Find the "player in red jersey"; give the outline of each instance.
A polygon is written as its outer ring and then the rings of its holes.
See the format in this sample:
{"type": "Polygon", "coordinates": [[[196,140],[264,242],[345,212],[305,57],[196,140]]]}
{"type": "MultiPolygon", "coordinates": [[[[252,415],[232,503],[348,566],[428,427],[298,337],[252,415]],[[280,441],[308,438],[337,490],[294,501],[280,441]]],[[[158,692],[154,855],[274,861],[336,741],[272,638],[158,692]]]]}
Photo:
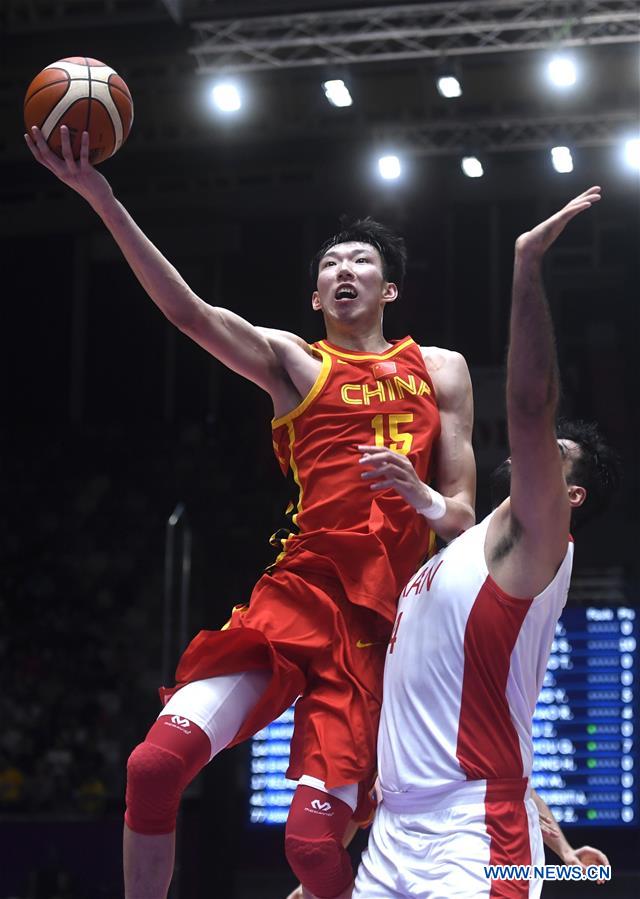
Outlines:
{"type": "Polygon", "coordinates": [[[25,139],[35,158],[88,201],[110,231],[145,290],[169,320],[227,366],[262,387],[272,397],[274,448],[295,489],[286,531],[274,536],[281,554],[253,591],[249,606],[236,608],[225,630],[198,633],[182,657],[177,672],[177,691],[166,691],[167,706],[129,760],[124,842],[126,899],[165,896],[172,873],[176,814],[183,788],[217,751],[246,737],[282,712],[299,694],[289,775],[300,780],[285,835],[288,861],[312,895],[338,898],[351,888],[352,872],[341,842],[351,819],[362,820],[368,813],[366,791],[373,777],[383,662],[399,589],[427,552],[433,531],[448,540],[474,523],[475,468],[471,446],[472,398],[467,366],[459,354],[436,348],[420,348],[409,338],[389,343],[381,331],[384,307],[398,297],[404,273],[404,243],[373,221],[358,222],[327,241],[313,260],[313,307],[323,315],[328,339],[311,346],[293,334],[253,326],[229,310],[212,307],[197,297],[115,198],[108,182],[88,162],[88,135],[83,135],[81,160],[73,161],[67,129],[61,128],[63,160],[52,154],[37,128],[25,139]],[[440,493],[424,482],[434,480],[440,493]]]}

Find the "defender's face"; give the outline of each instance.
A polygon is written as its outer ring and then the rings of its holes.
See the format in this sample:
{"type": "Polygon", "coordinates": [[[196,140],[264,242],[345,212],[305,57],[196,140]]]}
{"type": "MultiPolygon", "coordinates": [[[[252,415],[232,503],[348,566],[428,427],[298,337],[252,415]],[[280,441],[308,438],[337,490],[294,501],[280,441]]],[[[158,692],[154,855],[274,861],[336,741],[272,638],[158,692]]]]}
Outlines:
{"type": "Polygon", "coordinates": [[[397,286],[384,280],[382,259],[377,249],[370,245],[358,242],[349,242],[333,246],[320,260],[318,272],[317,288],[312,297],[312,305],[315,310],[322,310],[325,315],[340,319],[349,319],[367,312],[379,310],[385,304],[394,300],[397,296],[397,286]]]}
{"type": "MultiPolygon", "coordinates": [[[[491,508],[496,508],[510,495],[511,477],[511,459],[507,458],[490,475],[491,508]]],[[[580,447],[574,441],[564,438],[558,438],[557,443],[562,459],[563,474],[567,483],[567,488],[570,496],[576,486],[570,484],[570,475],[574,461],[580,455],[580,447]]]]}

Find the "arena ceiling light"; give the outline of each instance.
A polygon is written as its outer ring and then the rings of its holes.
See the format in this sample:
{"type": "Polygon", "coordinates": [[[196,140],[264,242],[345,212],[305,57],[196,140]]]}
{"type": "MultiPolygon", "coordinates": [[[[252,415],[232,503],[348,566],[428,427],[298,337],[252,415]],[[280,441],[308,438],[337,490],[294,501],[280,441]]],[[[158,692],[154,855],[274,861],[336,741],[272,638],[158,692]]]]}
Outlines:
{"type": "Polygon", "coordinates": [[[378,160],[378,170],[381,177],[385,180],[397,180],[400,176],[402,172],[402,167],[399,157],[395,155],[386,155],[380,157],[378,160]]]}
{"type": "Polygon", "coordinates": [[[463,173],[470,178],[481,178],[484,174],[484,170],[481,162],[477,157],[471,156],[467,156],[462,159],[461,166],[463,173]]]}
{"type": "Polygon", "coordinates": [[[551,159],[553,167],[557,173],[569,173],[573,171],[573,161],[570,148],[565,146],[556,146],[551,149],[551,159]]]}
{"type": "Polygon", "coordinates": [[[626,140],[624,147],[624,155],[626,163],[632,168],[640,171],[640,136],[626,140]]]}
{"type": "Polygon", "coordinates": [[[549,79],[553,85],[559,88],[567,88],[572,86],[576,83],[577,77],[577,71],[575,63],[571,57],[563,55],[555,55],[549,62],[547,66],[547,72],[549,79]]]}
{"type": "Polygon", "coordinates": [[[240,91],[238,87],[235,83],[227,81],[223,81],[215,84],[211,91],[211,99],[217,109],[224,113],[233,113],[238,111],[242,105],[242,99],[240,91]]]}
{"type": "Polygon", "coordinates": [[[328,80],[322,83],[323,90],[328,101],[333,105],[337,107],[348,107],[352,105],[353,101],[350,93],[344,81],[340,79],[328,80]]]}
{"type": "Polygon", "coordinates": [[[436,83],[438,92],[445,98],[456,98],[462,96],[462,90],[460,81],[454,74],[445,74],[438,77],[436,83]]]}

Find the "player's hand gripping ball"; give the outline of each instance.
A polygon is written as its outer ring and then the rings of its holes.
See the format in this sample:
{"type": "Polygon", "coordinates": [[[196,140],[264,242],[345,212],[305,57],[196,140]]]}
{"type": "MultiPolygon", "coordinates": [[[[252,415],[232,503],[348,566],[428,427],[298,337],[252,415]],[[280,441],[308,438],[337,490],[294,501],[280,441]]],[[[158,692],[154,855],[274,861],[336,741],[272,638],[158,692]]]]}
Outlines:
{"type": "Polygon", "coordinates": [[[129,134],[133,118],[133,102],[126,83],[113,69],[96,59],[84,57],[69,57],[53,63],[41,71],[29,85],[24,102],[24,116],[27,132],[31,133],[31,126],[37,125],[52,151],[62,158],[60,126],[67,125],[74,158],[79,160],[82,132],[89,131],[89,159],[92,164],[98,164],[114,154],[122,145],[129,134]]]}

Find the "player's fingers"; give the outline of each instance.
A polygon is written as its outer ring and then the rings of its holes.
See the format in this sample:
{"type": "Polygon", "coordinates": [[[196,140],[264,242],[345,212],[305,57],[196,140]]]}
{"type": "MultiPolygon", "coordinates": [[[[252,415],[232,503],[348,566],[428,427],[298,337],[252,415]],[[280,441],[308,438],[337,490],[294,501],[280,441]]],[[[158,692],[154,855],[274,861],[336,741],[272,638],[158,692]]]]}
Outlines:
{"type": "Polygon", "coordinates": [[[380,450],[376,453],[368,453],[363,455],[361,461],[365,461],[369,464],[380,464],[384,462],[401,466],[408,462],[406,456],[392,449],[385,447],[374,448],[380,450]]]}
{"type": "Polygon", "coordinates": [[[542,226],[540,234],[543,241],[551,242],[555,240],[563,230],[571,219],[586,209],[590,208],[591,203],[587,201],[573,202],[569,204],[549,218],[542,226]]]}
{"type": "Polygon", "coordinates": [[[50,150],[40,130],[37,126],[32,126],[31,133],[27,135],[27,142],[29,147],[37,161],[57,175],[57,170],[56,165],[59,161],[57,156],[50,150]]]}
{"type": "Polygon", "coordinates": [[[89,134],[87,131],[83,131],[81,138],[80,161],[80,165],[81,169],[86,169],[89,164],[89,134]]]}
{"type": "Polygon", "coordinates": [[[30,151],[34,157],[38,162],[44,163],[42,157],[38,148],[28,133],[24,134],[25,141],[30,151]]]}
{"type": "Polygon", "coordinates": [[[372,466],[378,466],[388,461],[390,457],[390,452],[385,448],[380,448],[383,452],[375,453],[364,453],[359,460],[360,465],[361,464],[372,466]]]}
{"type": "Polygon", "coordinates": [[[379,477],[381,473],[379,467],[374,468],[376,469],[366,471],[361,474],[361,478],[365,480],[370,480],[379,477]]]}
{"type": "Polygon", "coordinates": [[[396,464],[396,460],[390,456],[379,456],[365,461],[366,465],[371,468],[374,472],[391,468],[399,468],[396,464]]]}
{"type": "Polygon", "coordinates": [[[63,125],[60,128],[61,146],[63,157],[65,161],[67,169],[70,174],[75,173],[76,166],[72,151],[69,130],[67,126],[63,125]]]}
{"type": "Polygon", "coordinates": [[[596,186],[588,189],[570,200],[561,211],[561,213],[577,205],[580,205],[586,202],[590,205],[594,202],[596,202],[601,199],[600,188],[596,186]]]}
{"type": "Polygon", "coordinates": [[[561,212],[560,216],[560,220],[564,226],[573,218],[582,212],[592,207],[592,203],[588,201],[583,201],[574,204],[561,212]]]}
{"type": "Polygon", "coordinates": [[[589,863],[593,863],[606,865],[610,864],[608,857],[600,850],[588,845],[585,845],[576,850],[576,853],[585,854],[590,854],[589,863]]]}
{"type": "Polygon", "coordinates": [[[598,185],[594,185],[584,191],[574,199],[580,199],[587,196],[595,195],[599,195],[601,191],[601,187],[598,185]]]}
{"type": "Polygon", "coordinates": [[[599,202],[602,198],[599,191],[591,190],[585,192],[572,200],[561,210],[560,215],[562,216],[568,213],[576,214],[578,212],[589,208],[595,203],[599,202]]]}
{"type": "Polygon", "coordinates": [[[556,222],[564,224],[580,212],[585,210],[591,207],[592,203],[589,199],[576,199],[570,203],[552,217],[556,222]]]}
{"type": "Polygon", "coordinates": [[[386,489],[390,487],[395,487],[395,482],[390,479],[385,479],[374,483],[370,485],[370,490],[375,490],[386,489]]]}
{"type": "Polygon", "coordinates": [[[362,453],[377,455],[385,453],[389,453],[390,451],[387,446],[367,445],[357,445],[357,449],[362,453]]]}
{"type": "Polygon", "coordinates": [[[37,126],[32,126],[30,135],[29,136],[32,143],[39,153],[41,158],[44,160],[47,156],[48,146],[40,130],[37,126]]]}

